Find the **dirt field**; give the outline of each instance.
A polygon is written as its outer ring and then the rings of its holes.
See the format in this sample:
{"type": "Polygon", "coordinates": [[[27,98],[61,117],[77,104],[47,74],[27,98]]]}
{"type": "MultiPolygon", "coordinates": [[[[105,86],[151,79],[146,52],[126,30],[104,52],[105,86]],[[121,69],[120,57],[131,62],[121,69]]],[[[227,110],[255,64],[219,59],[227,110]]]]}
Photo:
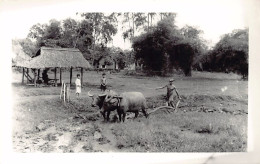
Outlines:
{"type": "MultiPolygon", "coordinates": [[[[240,81],[240,77],[234,74],[208,73],[194,72],[192,77],[184,77],[180,75],[174,75],[175,81],[174,83],[183,99],[177,112],[169,111],[162,109],[150,115],[148,119],[141,115],[136,119],[129,118],[123,123],[113,122],[113,117],[117,112],[111,114],[111,122],[104,122],[102,117],[95,113],[99,110],[90,106],[91,100],[86,94],[91,88],[94,93],[99,93],[99,79],[102,73],[87,71],[84,75],[84,84],[80,98],[75,98],[75,86],[72,86],[71,96],[71,102],[65,105],[59,98],[60,91],[60,87],[41,87],[35,88],[31,86],[21,85],[21,74],[15,71],[13,72],[13,94],[14,98],[13,117],[13,147],[15,152],[237,152],[246,151],[247,147],[248,93],[248,81],[240,81]]],[[[147,99],[149,108],[148,111],[165,104],[165,90],[154,90],[153,88],[167,84],[169,77],[164,78],[160,77],[127,76],[122,73],[107,74],[109,88],[114,90],[119,93],[126,91],[139,91],[143,93],[147,99]]],[[[62,77],[67,81],[70,74],[64,72],[62,77]]],[[[77,72],[73,71],[73,83],[77,72]]],[[[52,78],[53,74],[48,75],[52,78]]]]}

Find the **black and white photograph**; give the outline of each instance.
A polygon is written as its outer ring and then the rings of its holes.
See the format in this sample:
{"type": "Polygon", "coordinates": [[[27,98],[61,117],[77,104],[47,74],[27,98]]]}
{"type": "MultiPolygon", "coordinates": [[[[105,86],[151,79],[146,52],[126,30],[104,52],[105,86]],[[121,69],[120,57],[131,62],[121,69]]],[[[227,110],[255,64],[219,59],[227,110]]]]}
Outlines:
{"type": "MultiPolygon", "coordinates": [[[[2,123],[8,139],[1,143],[11,143],[0,151],[13,153],[19,157],[13,160],[19,163],[20,155],[50,154],[77,155],[90,157],[88,163],[93,155],[101,159],[103,155],[108,155],[111,161],[102,161],[109,163],[123,154],[127,157],[120,158],[122,163],[171,163],[178,159],[180,163],[258,163],[254,155],[250,158],[243,157],[249,152],[253,152],[256,147],[253,141],[255,133],[252,122],[252,111],[256,110],[251,103],[259,98],[250,95],[255,91],[249,92],[251,76],[250,69],[251,61],[260,57],[251,58],[251,29],[249,15],[259,1],[248,2],[244,0],[231,1],[217,0],[178,1],[146,1],[142,2],[106,1],[95,2],[89,1],[50,1],[19,1],[1,1],[1,22],[6,22],[1,33],[8,35],[8,40],[0,39],[4,46],[2,56],[7,56],[9,63],[7,68],[1,68],[4,73],[2,78],[10,88],[3,86],[7,91],[0,100],[10,104],[10,108],[2,108],[3,116],[10,121],[2,123]],[[231,160],[217,158],[223,154],[234,155],[231,160]],[[131,153],[138,156],[131,162],[131,153]],[[195,154],[195,158],[185,158],[195,154]],[[171,159],[171,154],[178,157],[171,159]]],[[[3,163],[9,163],[6,159],[3,163]]]]}

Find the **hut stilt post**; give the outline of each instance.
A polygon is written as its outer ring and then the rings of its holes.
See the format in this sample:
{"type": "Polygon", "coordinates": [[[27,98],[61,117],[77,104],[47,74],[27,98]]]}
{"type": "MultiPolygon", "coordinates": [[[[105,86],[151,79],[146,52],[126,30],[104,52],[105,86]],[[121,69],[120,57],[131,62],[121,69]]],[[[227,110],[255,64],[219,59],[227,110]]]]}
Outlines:
{"type": "Polygon", "coordinates": [[[38,69],[38,75],[37,80],[39,80],[40,76],[40,69],[38,69]]]}
{"type": "Polygon", "coordinates": [[[29,70],[28,67],[26,72],[27,76],[27,85],[29,81],[29,76],[28,78],[29,74],[29,70]]]}
{"type": "Polygon", "coordinates": [[[81,66],[81,84],[83,87],[83,68],[81,66]]]}
{"type": "Polygon", "coordinates": [[[70,85],[72,81],[72,66],[70,69],[70,85]]]}
{"type": "Polygon", "coordinates": [[[38,75],[36,71],[36,68],[33,72],[34,76],[34,87],[37,87],[37,77],[38,79],[37,75],[38,75]]]}
{"type": "Polygon", "coordinates": [[[55,87],[57,87],[57,70],[55,66],[54,71],[54,75],[55,83],[55,87]]]}
{"type": "Polygon", "coordinates": [[[23,69],[22,80],[22,84],[24,84],[24,75],[25,71],[23,66],[23,69]]]}
{"type": "Polygon", "coordinates": [[[62,68],[60,66],[60,84],[62,84],[62,68]]]}

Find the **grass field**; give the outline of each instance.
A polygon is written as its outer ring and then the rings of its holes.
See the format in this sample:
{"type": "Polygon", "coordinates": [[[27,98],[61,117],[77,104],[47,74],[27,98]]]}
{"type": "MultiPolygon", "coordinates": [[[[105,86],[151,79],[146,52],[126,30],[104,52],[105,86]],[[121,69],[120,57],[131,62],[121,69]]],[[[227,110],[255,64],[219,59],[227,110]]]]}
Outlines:
{"type": "MultiPolygon", "coordinates": [[[[107,152],[111,151],[114,152],[239,152],[247,150],[248,90],[248,81],[240,81],[240,77],[234,74],[230,74],[199,72],[194,72],[192,77],[185,77],[178,75],[172,76],[177,80],[173,83],[177,88],[182,98],[179,110],[175,112],[168,113],[163,109],[151,114],[148,119],[141,116],[136,119],[127,119],[125,123],[103,122],[102,116],[92,114],[99,110],[90,106],[91,100],[86,94],[91,88],[94,93],[99,93],[99,80],[102,74],[87,70],[84,74],[84,81],[82,93],[78,99],[75,96],[75,86],[72,84],[71,103],[64,105],[59,98],[60,91],[60,87],[41,87],[35,88],[31,86],[21,85],[21,73],[14,71],[13,76],[13,94],[14,98],[13,117],[13,140],[14,150],[18,152],[107,152]],[[83,119],[77,115],[87,118],[83,119]]],[[[149,108],[148,111],[155,107],[164,105],[165,101],[165,90],[154,90],[155,87],[161,86],[167,84],[169,77],[126,76],[123,72],[117,73],[107,74],[109,88],[114,90],[119,93],[126,91],[139,91],[143,93],[147,99],[149,108]]],[[[69,72],[63,72],[63,80],[69,81],[69,72]]],[[[73,83],[78,72],[80,71],[73,71],[73,83]]],[[[49,76],[51,79],[54,75],[50,72],[49,76]]],[[[117,113],[113,112],[111,118],[117,113]]]]}

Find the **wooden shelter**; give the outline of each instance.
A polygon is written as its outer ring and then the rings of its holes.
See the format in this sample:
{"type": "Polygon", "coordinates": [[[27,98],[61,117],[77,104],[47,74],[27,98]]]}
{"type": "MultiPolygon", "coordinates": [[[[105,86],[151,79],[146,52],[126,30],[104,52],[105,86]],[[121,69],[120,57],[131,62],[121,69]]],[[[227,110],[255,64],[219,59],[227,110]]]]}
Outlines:
{"type": "Polygon", "coordinates": [[[110,55],[110,58],[112,62],[112,64],[110,65],[106,64],[106,58],[103,56],[99,57],[98,59],[94,60],[94,68],[99,69],[106,69],[117,70],[118,68],[118,64],[115,59],[113,59],[110,55]]]}
{"type": "MultiPolygon", "coordinates": [[[[38,78],[39,80],[40,69],[53,68],[54,68],[54,74],[55,86],[57,86],[57,80],[56,69],[59,68],[60,70],[60,84],[62,81],[62,68],[70,68],[70,85],[72,81],[72,69],[75,68],[81,68],[81,81],[83,84],[83,68],[91,68],[91,66],[88,61],[84,58],[82,54],[78,49],[72,48],[59,48],[41,47],[37,52],[35,56],[33,56],[31,60],[22,64],[16,65],[25,68],[27,68],[27,72],[29,67],[30,68],[35,70],[35,73],[37,69],[38,71],[38,78]]],[[[24,68],[23,70],[23,80],[24,78],[24,68]]],[[[36,86],[36,81],[35,84],[36,86]]]]}

